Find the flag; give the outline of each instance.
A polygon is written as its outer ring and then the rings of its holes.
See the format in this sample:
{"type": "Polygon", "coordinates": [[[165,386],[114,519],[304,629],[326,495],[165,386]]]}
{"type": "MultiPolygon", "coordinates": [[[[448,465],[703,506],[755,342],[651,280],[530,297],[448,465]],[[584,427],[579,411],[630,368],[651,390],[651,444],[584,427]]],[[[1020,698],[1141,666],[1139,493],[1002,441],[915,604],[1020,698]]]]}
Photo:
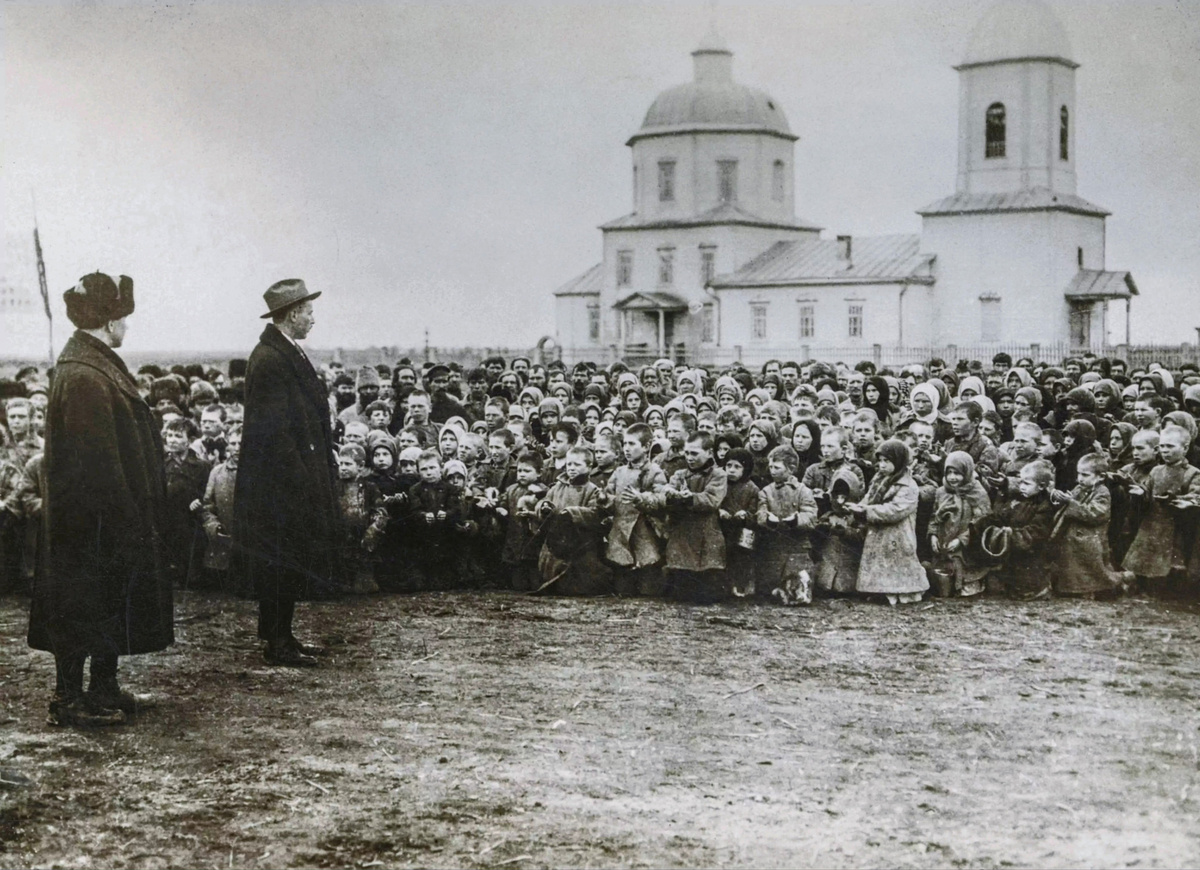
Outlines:
{"type": "Polygon", "coordinates": [[[33,234],[36,255],[38,275],[40,291],[44,306],[44,310],[48,320],[52,320],[52,315],[50,307],[45,267],[38,229],[35,222],[33,234]]]}

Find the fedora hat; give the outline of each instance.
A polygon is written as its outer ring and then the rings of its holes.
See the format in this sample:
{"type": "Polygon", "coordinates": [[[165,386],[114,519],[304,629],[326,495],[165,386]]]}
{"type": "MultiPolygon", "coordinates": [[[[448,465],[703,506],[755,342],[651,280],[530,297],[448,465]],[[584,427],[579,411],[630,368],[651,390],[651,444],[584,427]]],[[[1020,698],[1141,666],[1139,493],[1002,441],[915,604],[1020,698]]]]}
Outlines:
{"type": "Polygon", "coordinates": [[[321,295],[321,291],[310,293],[302,279],[285,279],[273,284],[263,295],[269,311],[261,316],[262,319],[270,318],[287,309],[304,301],[317,298],[321,295]]]}

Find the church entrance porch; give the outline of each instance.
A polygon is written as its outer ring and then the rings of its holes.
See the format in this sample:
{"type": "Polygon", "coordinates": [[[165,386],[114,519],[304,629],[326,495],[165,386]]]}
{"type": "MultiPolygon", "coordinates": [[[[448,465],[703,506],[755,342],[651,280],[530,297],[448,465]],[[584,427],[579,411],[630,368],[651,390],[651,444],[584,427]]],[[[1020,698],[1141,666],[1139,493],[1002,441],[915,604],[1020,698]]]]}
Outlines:
{"type": "Polygon", "coordinates": [[[664,292],[637,292],[614,304],[618,319],[620,356],[626,360],[672,358],[672,351],[675,341],[677,318],[686,313],[688,304],[680,297],[664,292]]]}

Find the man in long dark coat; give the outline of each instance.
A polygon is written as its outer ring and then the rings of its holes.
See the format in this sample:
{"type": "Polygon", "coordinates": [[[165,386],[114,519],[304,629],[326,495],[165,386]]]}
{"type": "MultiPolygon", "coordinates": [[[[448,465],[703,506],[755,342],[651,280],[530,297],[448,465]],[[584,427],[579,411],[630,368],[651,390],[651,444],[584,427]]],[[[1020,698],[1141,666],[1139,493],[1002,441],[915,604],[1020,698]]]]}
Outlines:
{"type": "Polygon", "coordinates": [[[57,684],[50,717],[54,724],[87,726],[118,724],[135,711],[137,699],[120,689],[117,679],[118,656],[157,652],[173,643],[173,598],[161,541],[165,492],[162,448],[157,423],[116,349],[121,346],[134,305],[132,279],[93,273],[64,294],[69,319],[78,328],[61,353],[52,381],[46,418],[44,531],[45,565],[35,580],[28,638],[30,646],[55,654],[57,684]],[[91,657],[89,690],[82,689],[85,660],[91,657]]]}
{"type": "Polygon", "coordinates": [[[307,336],[315,322],[311,301],[321,294],[308,292],[302,280],[290,279],[276,283],[264,295],[271,320],[250,357],[245,382],[245,406],[242,443],[235,489],[233,536],[249,585],[260,604],[259,637],[266,642],[265,657],[268,663],[293,666],[314,666],[313,650],[296,640],[291,627],[296,603],[331,591],[339,516],[335,486],[336,468],[327,391],[310,361],[297,342],[307,336]]]}

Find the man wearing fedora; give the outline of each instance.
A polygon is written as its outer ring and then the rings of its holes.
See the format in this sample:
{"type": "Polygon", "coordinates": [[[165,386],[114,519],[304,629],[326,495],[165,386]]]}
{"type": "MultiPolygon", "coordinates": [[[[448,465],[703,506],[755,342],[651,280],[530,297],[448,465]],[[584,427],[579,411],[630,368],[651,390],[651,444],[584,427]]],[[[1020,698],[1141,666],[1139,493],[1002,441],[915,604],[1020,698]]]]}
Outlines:
{"type": "Polygon", "coordinates": [[[136,383],[115,349],[121,347],[134,306],[132,278],[93,272],[64,294],[68,317],[77,329],[60,354],[51,387],[47,409],[44,463],[44,563],[34,582],[28,641],[31,647],[55,654],[57,689],[49,709],[52,724],[90,726],[119,724],[138,709],[139,699],[120,689],[117,678],[118,657],[162,650],[173,643],[173,598],[161,537],[166,493],[159,428],[136,383]],[[90,684],[83,692],[84,665],[90,656],[90,684]]]}
{"type": "Polygon", "coordinates": [[[287,279],[272,285],[264,295],[270,320],[249,359],[245,380],[243,437],[234,500],[234,543],[246,575],[247,587],[259,602],[259,637],[266,642],[265,660],[272,665],[315,666],[317,650],[297,641],[292,628],[295,603],[329,593],[334,587],[338,515],[334,447],[326,388],[299,343],[314,326],[313,301],[322,294],[309,291],[301,279],[287,279]]]}

